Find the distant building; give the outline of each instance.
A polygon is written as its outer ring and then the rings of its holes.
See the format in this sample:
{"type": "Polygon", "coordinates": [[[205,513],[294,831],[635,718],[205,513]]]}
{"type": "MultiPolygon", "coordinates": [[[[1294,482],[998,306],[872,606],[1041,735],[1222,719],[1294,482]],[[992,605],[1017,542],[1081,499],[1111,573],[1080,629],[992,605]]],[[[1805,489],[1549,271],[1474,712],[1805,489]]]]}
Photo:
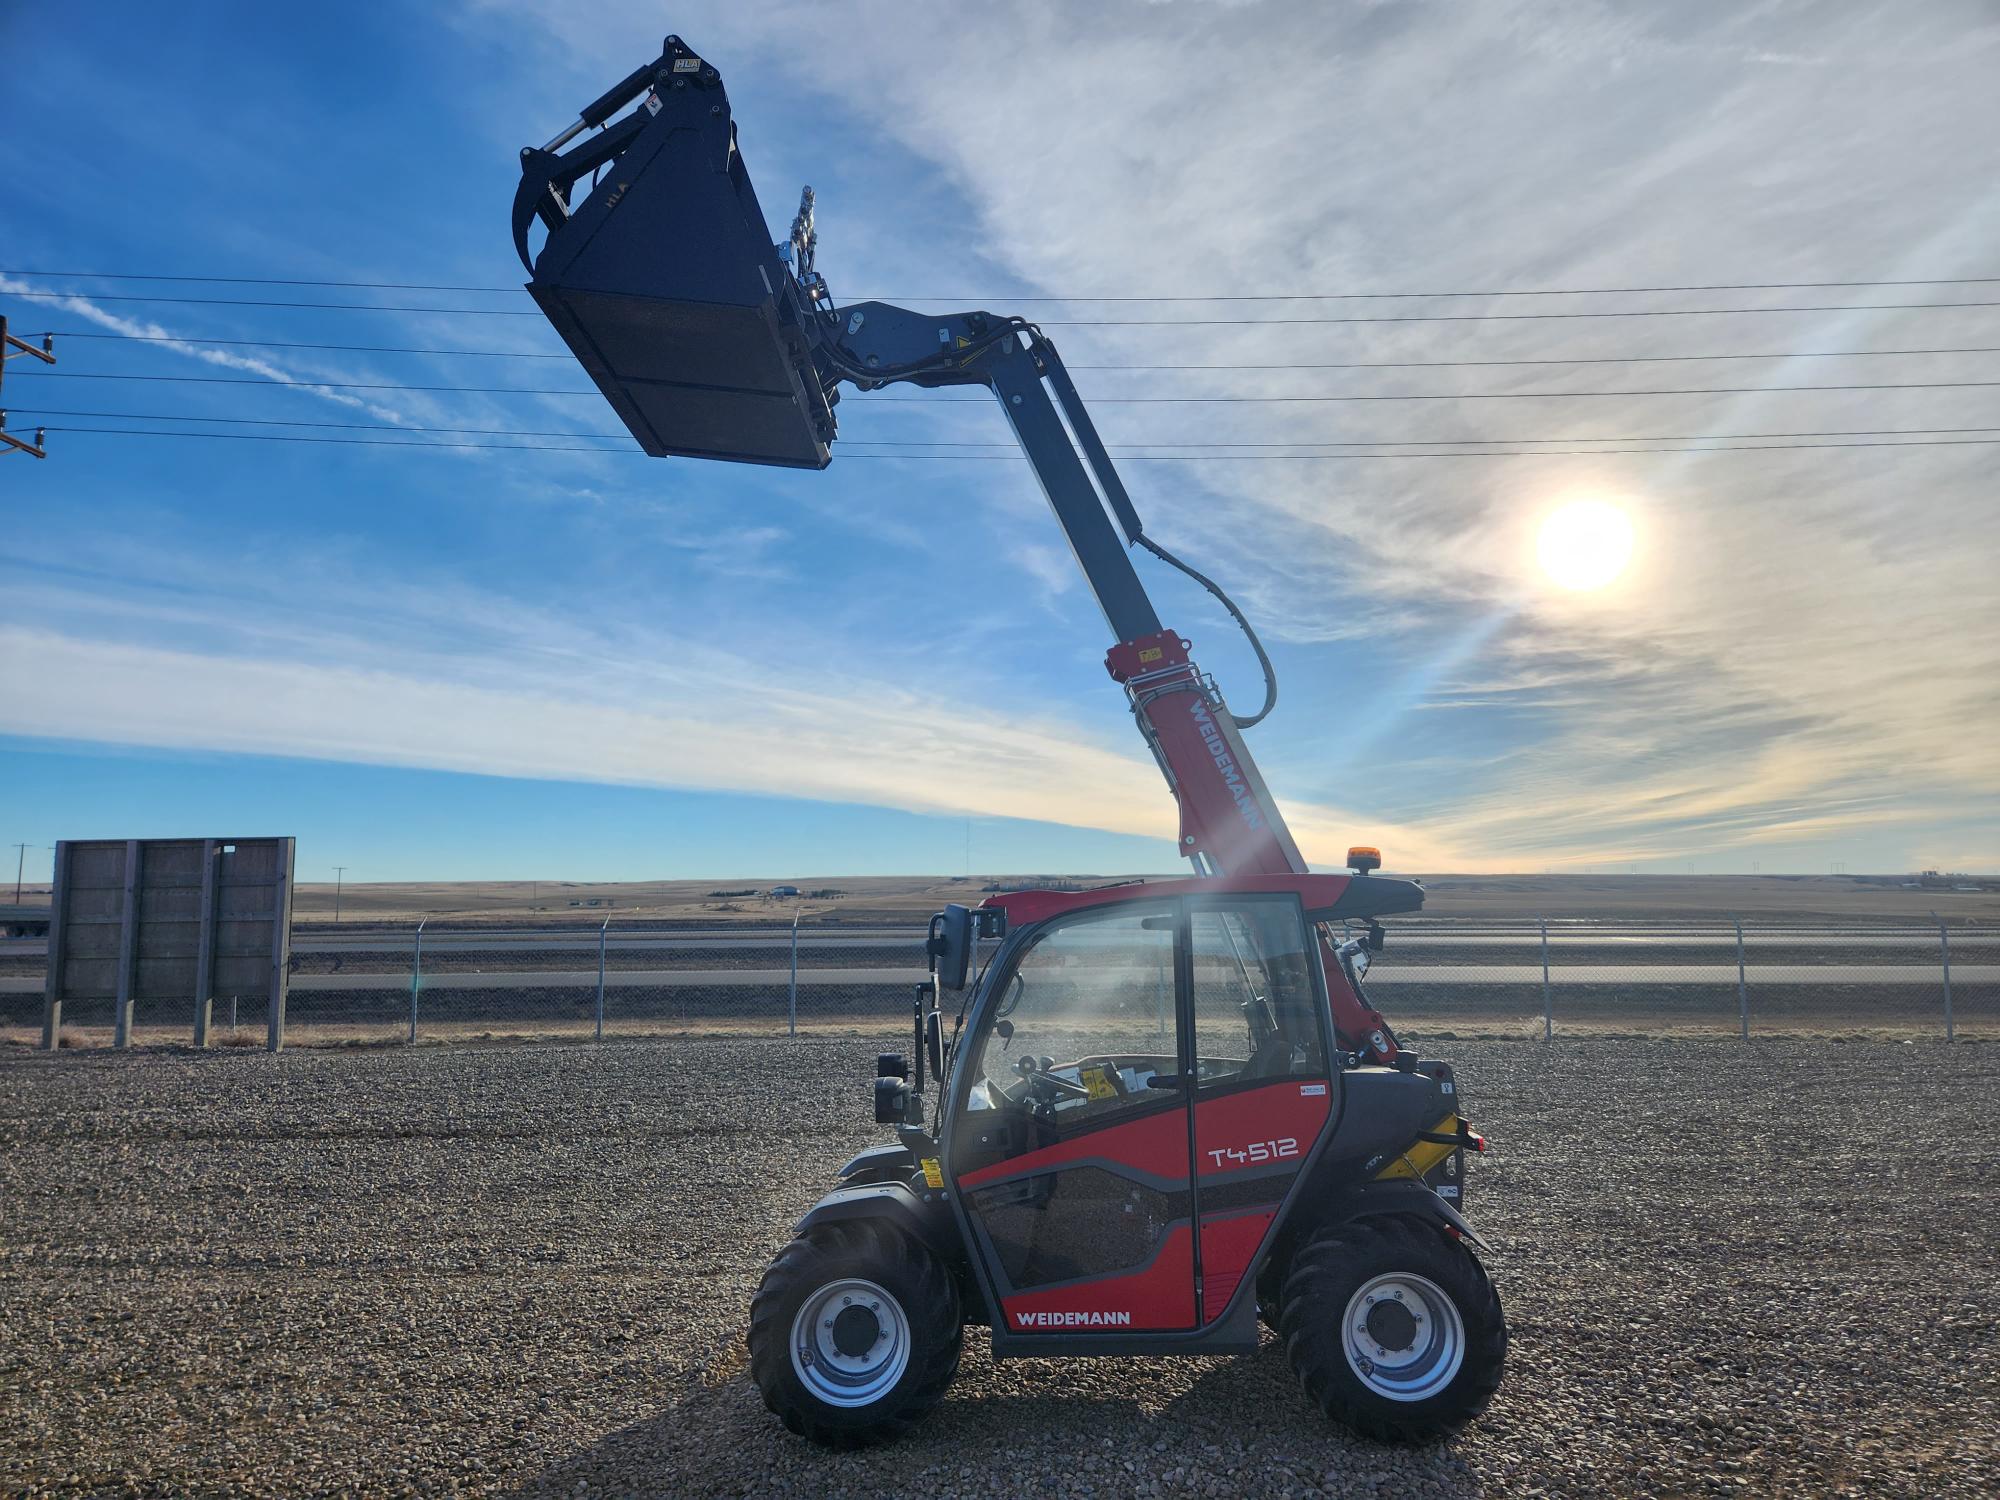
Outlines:
{"type": "Polygon", "coordinates": [[[772,887],[766,894],[771,899],[778,899],[797,898],[800,893],[799,888],[793,885],[780,885],[772,887]]]}

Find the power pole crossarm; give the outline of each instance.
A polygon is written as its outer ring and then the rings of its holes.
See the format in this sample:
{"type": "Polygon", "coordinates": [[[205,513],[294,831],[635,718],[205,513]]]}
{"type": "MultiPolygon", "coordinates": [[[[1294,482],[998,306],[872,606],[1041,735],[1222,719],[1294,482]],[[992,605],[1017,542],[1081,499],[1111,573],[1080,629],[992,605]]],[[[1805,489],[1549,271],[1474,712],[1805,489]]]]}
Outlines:
{"type": "MultiPolygon", "coordinates": [[[[48,364],[54,364],[53,335],[44,334],[42,344],[39,348],[8,332],[8,319],[0,314],[0,392],[4,392],[5,364],[7,360],[25,355],[34,357],[48,364]]],[[[18,450],[38,459],[46,457],[46,429],[37,428],[33,443],[9,433],[6,429],[4,398],[0,396],[0,457],[18,450]]]]}

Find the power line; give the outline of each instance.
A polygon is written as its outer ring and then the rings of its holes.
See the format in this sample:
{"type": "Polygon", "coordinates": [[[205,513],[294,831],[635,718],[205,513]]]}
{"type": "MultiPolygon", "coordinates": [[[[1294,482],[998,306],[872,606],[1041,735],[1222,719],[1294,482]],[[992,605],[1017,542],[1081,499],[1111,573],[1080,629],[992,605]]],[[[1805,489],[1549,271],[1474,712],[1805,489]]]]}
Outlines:
{"type": "Polygon", "coordinates": [[[150,335],[72,330],[51,330],[52,336],[67,339],[85,339],[127,342],[180,344],[208,347],[245,347],[296,350],[506,358],[574,360],[571,351],[526,351],[413,347],[230,338],[213,338],[189,335],[150,335]]]}
{"type": "MultiPolygon", "coordinates": [[[[1961,346],[1925,348],[1568,357],[1330,362],[1175,363],[1069,364],[1071,370],[1100,371],[1202,371],[1335,370],[1497,367],[1724,361],[1967,355],[2000,353],[2000,346],[1961,346]]],[[[273,340],[211,338],[179,335],[148,335],[51,329],[52,337],[148,343],[433,356],[573,360],[570,351],[526,351],[388,346],[273,340]]]]}
{"type": "Polygon", "coordinates": [[[596,396],[602,394],[595,389],[551,388],[476,387],[457,385],[428,385],[393,382],[359,382],[287,379],[260,377],[197,376],[180,374],[164,375],[69,371],[60,373],[70,377],[162,383],[229,384],[286,388],[401,391],[405,392],[561,396],[596,396]]]}
{"type": "MultiPolygon", "coordinates": [[[[1539,444],[1705,442],[1739,440],[1963,435],[1977,433],[2000,433],[2000,426],[1909,429],[1839,429],[1767,432],[1537,436],[1509,435],[1462,438],[1431,437],[1400,440],[1368,438],[1252,442],[1159,440],[1106,445],[1121,454],[1142,449],[1238,449],[1469,446],[1539,444]]],[[[400,433],[578,439],[630,440],[626,433],[417,426],[397,424],[206,416],[184,413],[144,413],[88,410],[15,408],[25,415],[131,421],[152,421],[400,433]]],[[[1018,450],[1015,443],[855,438],[846,441],[876,448],[1000,449],[1010,454],[1018,450]]]]}
{"type": "MultiPolygon", "coordinates": [[[[990,301],[1037,303],[1169,303],[1376,300],[1663,294],[1722,291],[1811,290],[1922,286],[2000,284],[2000,276],[1806,281],[1779,281],[1612,287],[1505,289],[1433,291],[1189,294],[1041,295],[853,297],[847,301],[906,301],[972,303],[990,301]]],[[[359,280],[150,274],[62,270],[0,270],[0,275],[64,279],[84,279],[197,284],[293,286],[321,288],[482,293],[514,293],[522,289],[517,285],[380,282],[359,280]]]]}
{"type": "MultiPolygon", "coordinates": [[[[1279,318],[1150,318],[1040,319],[1042,326],[1060,327],[1217,326],[1281,326],[1523,321],[1711,316],[1787,313],[1848,313],[1862,311],[1911,311],[1952,310],[2000,306],[1999,300],[1902,304],[1801,305],[1774,307],[1639,309],[1512,313],[1412,314],[1356,316],[1291,316],[1279,318]]],[[[480,308],[371,304],[314,301],[28,291],[14,291],[8,295],[37,299],[330,310],[436,315],[542,317],[540,308],[480,308]]]]}
{"type": "MultiPolygon", "coordinates": [[[[1550,452],[1545,450],[1400,453],[1169,455],[1128,455],[1125,461],[1171,463],[1317,461],[1326,462],[1365,459],[1395,459],[1556,457],[1775,451],[1814,449],[1920,447],[2000,445],[2000,437],[1906,441],[1818,442],[1696,447],[1603,448],[1550,452]]],[[[51,427],[50,432],[141,437],[422,448],[609,453],[624,456],[645,456],[638,447],[610,448],[559,445],[464,442],[403,442],[381,439],[272,434],[190,432],[87,427],[51,427]]],[[[847,458],[904,461],[1025,462],[1022,455],[984,454],[848,453],[847,458]]]]}
{"type": "MultiPolygon", "coordinates": [[[[2000,386],[2000,380],[1954,380],[1940,381],[1855,383],[1615,390],[1479,392],[1394,394],[1368,393],[1254,396],[1090,396],[1093,405],[1178,404],[1313,404],[1361,402],[1619,398],[1826,391],[1833,392],[1986,388],[2000,386]]],[[[72,371],[39,371],[27,379],[66,378],[180,384],[228,384],[282,388],[584,397],[599,397],[597,389],[493,387],[219,376],[167,375],[72,371]]],[[[866,395],[858,398],[861,404],[986,404],[983,398],[866,395]]]]}
{"type": "MultiPolygon", "coordinates": [[[[1822,391],[1866,391],[2000,387],[2000,380],[1986,381],[1903,382],[1621,390],[1480,392],[1403,394],[1359,393],[1257,396],[1131,397],[1090,396],[1091,404],[1311,404],[1380,401],[1442,401],[1469,400],[1644,397],[1822,391]]],[[[927,402],[929,398],[913,396],[871,396],[864,398],[869,404],[927,402]]]]}
{"type": "Polygon", "coordinates": [[[331,310],[464,315],[529,317],[541,315],[539,308],[514,309],[445,307],[226,298],[190,297],[69,292],[9,291],[7,295],[25,298],[194,305],[303,308],[331,310]]]}

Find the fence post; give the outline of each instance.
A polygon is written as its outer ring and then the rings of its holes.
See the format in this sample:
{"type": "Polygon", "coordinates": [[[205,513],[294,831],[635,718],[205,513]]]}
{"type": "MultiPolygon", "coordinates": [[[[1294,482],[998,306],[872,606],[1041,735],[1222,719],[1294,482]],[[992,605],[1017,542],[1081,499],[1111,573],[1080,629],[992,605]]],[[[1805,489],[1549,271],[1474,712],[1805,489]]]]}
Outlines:
{"type": "Polygon", "coordinates": [[[1950,959],[1948,929],[1945,922],[1940,918],[1939,928],[1941,947],[1944,1009],[1947,1043],[1955,1041],[1950,971],[1950,959]]]}
{"type": "Polygon", "coordinates": [[[603,1037],[605,1005],[606,938],[610,917],[606,916],[600,928],[599,965],[595,1012],[595,1040],[601,1042],[603,1037]]]}
{"type": "Polygon", "coordinates": [[[1548,939],[1546,917],[1539,920],[1542,973],[1542,989],[1544,1004],[1544,1042],[1552,1042],[1552,999],[1550,979],[1548,939]]]}
{"type": "Polygon", "coordinates": [[[1741,918],[1735,920],[1738,975],[1740,1029],[1740,1040],[1748,1041],[1749,1036],[1749,1016],[1747,1002],[1747,980],[1745,964],[1745,949],[1741,918]]]}
{"type": "Polygon", "coordinates": [[[788,1021],[788,1036],[796,1037],[798,982],[798,941],[799,913],[796,909],[791,927],[789,1000],[788,1021]]]}
{"type": "Polygon", "coordinates": [[[408,1039],[412,1044],[417,1040],[418,1028],[418,1013],[421,965],[422,933],[427,922],[427,918],[421,920],[414,939],[410,991],[410,1015],[408,1039]]]}

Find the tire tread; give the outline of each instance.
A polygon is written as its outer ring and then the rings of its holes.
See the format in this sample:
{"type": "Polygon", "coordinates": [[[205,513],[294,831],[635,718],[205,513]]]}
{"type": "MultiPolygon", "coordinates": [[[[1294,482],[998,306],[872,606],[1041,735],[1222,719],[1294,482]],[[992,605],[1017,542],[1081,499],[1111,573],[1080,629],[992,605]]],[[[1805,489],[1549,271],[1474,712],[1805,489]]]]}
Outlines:
{"type": "Polygon", "coordinates": [[[940,1401],[957,1370],[964,1340],[956,1285],[941,1260],[903,1231],[882,1222],[860,1219],[816,1226],[789,1243],[768,1269],[752,1301],[748,1333],[752,1375],[769,1409],[795,1434],[829,1447],[852,1448],[888,1441],[901,1435],[940,1401]],[[895,1389],[875,1407],[842,1410],[818,1401],[800,1385],[790,1357],[791,1320],[798,1304],[817,1285],[850,1274],[881,1281],[893,1290],[909,1322],[912,1342],[909,1368],[895,1389]]]}
{"type": "Polygon", "coordinates": [[[1502,1379],[1508,1335],[1497,1291],[1470,1249],[1427,1222],[1404,1216],[1352,1221],[1318,1231],[1296,1249],[1283,1285],[1279,1333],[1290,1363],[1307,1394],[1330,1417],[1377,1441],[1401,1443],[1428,1441],[1456,1430],[1484,1410],[1502,1379]],[[1458,1303],[1465,1326],[1466,1348],[1460,1372],[1443,1392],[1405,1407],[1367,1390],[1347,1364],[1342,1338],[1347,1302],[1364,1271],[1372,1275],[1386,1263],[1429,1277],[1458,1303]]]}

